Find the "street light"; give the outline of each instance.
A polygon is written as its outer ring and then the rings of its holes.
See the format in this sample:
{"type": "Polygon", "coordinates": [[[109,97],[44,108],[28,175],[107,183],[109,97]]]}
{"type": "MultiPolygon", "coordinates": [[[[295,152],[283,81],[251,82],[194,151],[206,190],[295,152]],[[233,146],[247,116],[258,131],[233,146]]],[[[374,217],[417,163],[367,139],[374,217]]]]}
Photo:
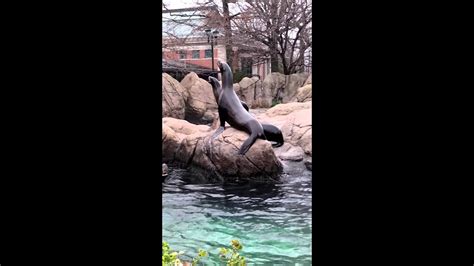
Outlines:
{"type": "Polygon", "coordinates": [[[217,31],[219,30],[215,30],[211,32],[211,29],[206,29],[205,32],[208,38],[207,40],[211,45],[211,51],[212,69],[213,73],[214,71],[214,44],[218,43],[217,42],[217,36],[219,32],[217,31]]]}

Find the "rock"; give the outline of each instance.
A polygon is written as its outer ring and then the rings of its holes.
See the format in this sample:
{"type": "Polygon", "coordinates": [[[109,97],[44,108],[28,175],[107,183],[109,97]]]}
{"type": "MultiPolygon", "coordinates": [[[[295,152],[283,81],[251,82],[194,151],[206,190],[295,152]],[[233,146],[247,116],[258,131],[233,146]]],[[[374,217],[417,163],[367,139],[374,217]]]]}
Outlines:
{"type": "Polygon", "coordinates": [[[292,115],[282,127],[281,130],[284,136],[284,140],[294,145],[300,146],[304,151],[308,155],[312,156],[312,130],[311,113],[311,109],[302,109],[304,110],[295,111],[292,115]]]}
{"type": "MultiPolygon", "coordinates": [[[[255,108],[265,106],[271,106],[271,100],[267,105],[263,100],[266,96],[262,86],[262,81],[257,77],[247,78],[249,77],[244,77],[238,84],[239,89],[237,94],[241,100],[245,101],[250,108],[255,108]]],[[[269,92],[267,98],[272,99],[269,92]]]]}
{"type": "Polygon", "coordinates": [[[307,79],[304,83],[303,86],[310,84],[312,84],[312,74],[310,74],[307,79]]]}
{"type": "Polygon", "coordinates": [[[301,147],[295,146],[288,144],[285,143],[284,146],[287,146],[286,151],[282,152],[279,153],[281,154],[277,154],[278,157],[283,160],[292,161],[302,161],[304,156],[304,151],[301,147]]]}
{"type": "Polygon", "coordinates": [[[292,100],[294,102],[303,102],[312,101],[312,85],[310,84],[308,84],[298,89],[296,94],[292,100]]]}
{"type": "Polygon", "coordinates": [[[174,152],[178,147],[181,141],[176,132],[166,125],[162,124],[162,158],[164,162],[172,162],[174,159],[175,152],[174,152]]]}
{"type": "MultiPolygon", "coordinates": [[[[275,72],[268,75],[263,82],[263,91],[268,93],[272,97],[269,97],[270,102],[273,100],[281,101],[281,103],[286,103],[290,102],[295,97],[298,88],[302,87],[308,78],[310,73],[298,73],[289,75],[285,75],[280,73],[275,72]]],[[[266,93],[264,97],[267,97],[266,93]]],[[[264,99],[267,101],[269,99],[264,99]]]]}
{"type": "Polygon", "coordinates": [[[162,177],[164,177],[168,176],[169,170],[168,171],[168,167],[164,162],[162,165],[162,177]]]}
{"type": "Polygon", "coordinates": [[[291,102],[293,103],[281,104],[277,105],[271,108],[266,111],[265,115],[269,117],[284,116],[286,116],[299,110],[311,110],[311,107],[312,103],[310,102],[301,103],[291,102]]]}
{"type": "Polygon", "coordinates": [[[207,124],[212,123],[217,116],[217,104],[213,94],[212,88],[210,84],[205,80],[198,77],[196,73],[191,72],[182,79],[181,84],[188,94],[188,97],[186,98],[185,113],[185,118],[186,120],[195,124],[207,124]]]}
{"type": "Polygon", "coordinates": [[[285,143],[301,147],[306,155],[312,156],[312,132],[311,109],[311,101],[302,103],[295,102],[277,105],[269,109],[264,113],[256,116],[257,120],[263,123],[269,123],[279,128],[282,132],[285,143]]]}
{"type": "Polygon", "coordinates": [[[307,160],[306,160],[304,164],[305,164],[306,168],[311,171],[312,171],[312,161],[313,160],[309,159],[307,160]]]}
{"type": "Polygon", "coordinates": [[[229,127],[218,137],[212,143],[212,148],[209,155],[206,154],[205,145],[214,131],[209,126],[192,124],[184,120],[180,120],[172,118],[163,118],[162,157],[164,162],[168,163],[173,162],[179,162],[187,166],[192,165],[205,169],[214,171],[220,176],[224,178],[243,178],[252,179],[259,178],[272,179],[277,177],[282,169],[282,164],[276,156],[270,143],[265,140],[258,139],[246,154],[245,156],[236,155],[242,144],[248,137],[247,133],[229,127]]]}
{"type": "Polygon", "coordinates": [[[233,86],[233,88],[237,95],[240,97],[240,87],[239,83],[234,83],[233,86]]]}
{"type": "Polygon", "coordinates": [[[162,77],[162,117],[172,117],[180,119],[184,119],[185,115],[185,100],[187,97],[187,91],[182,87],[180,83],[168,74],[163,72],[162,77]]]}

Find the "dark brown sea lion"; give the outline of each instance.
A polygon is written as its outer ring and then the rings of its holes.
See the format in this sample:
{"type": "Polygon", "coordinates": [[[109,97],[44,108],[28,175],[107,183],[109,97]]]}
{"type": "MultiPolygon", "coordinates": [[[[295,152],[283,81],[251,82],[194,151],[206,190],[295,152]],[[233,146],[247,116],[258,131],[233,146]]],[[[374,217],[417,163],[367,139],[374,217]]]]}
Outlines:
{"type": "MultiPolygon", "coordinates": [[[[233,89],[233,80],[232,73],[229,66],[225,63],[219,61],[218,64],[222,78],[222,89],[218,80],[212,77],[209,77],[209,81],[212,86],[214,95],[217,103],[220,123],[220,126],[211,137],[208,143],[208,148],[215,138],[225,130],[225,122],[228,122],[233,128],[247,132],[250,136],[242,145],[239,151],[239,155],[244,155],[250,148],[253,145],[257,138],[267,139],[263,125],[254,118],[248,111],[248,106],[240,100],[233,89]]],[[[265,127],[271,137],[270,141],[276,141],[278,146],[283,145],[283,138],[279,129],[272,125],[265,124],[265,127]]]]}

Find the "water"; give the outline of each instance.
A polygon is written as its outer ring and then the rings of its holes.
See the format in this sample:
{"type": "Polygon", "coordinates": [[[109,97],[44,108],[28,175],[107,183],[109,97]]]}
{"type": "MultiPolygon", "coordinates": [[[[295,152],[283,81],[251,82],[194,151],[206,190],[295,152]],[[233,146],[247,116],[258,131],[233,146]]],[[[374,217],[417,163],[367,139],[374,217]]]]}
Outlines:
{"type": "Polygon", "coordinates": [[[199,179],[193,171],[170,167],[170,174],[163,184],[162,208],[163,224],[163,240],[167,241],[172,249],[185,252],[184,260],[196,256],[199,248],[209,251],[209,257],[202,261],[204,265],[220,265],[218,255],[220,247],[229,247],[231,239],[238,239],[244,247],[240,254],[247,258],[248,265],[311,265],[312,200],[312,193],[311,172],[303,171],[301,165],[283,174],[280,182],[276,184],[248,183],[230,183],[210,184],[194,181],[199,179]]]}

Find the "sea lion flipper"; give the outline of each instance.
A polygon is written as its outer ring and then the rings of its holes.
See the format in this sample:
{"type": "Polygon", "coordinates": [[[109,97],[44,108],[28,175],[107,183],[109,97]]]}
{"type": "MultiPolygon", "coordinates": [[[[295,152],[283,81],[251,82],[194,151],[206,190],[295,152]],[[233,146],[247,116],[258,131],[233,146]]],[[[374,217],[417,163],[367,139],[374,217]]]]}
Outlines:
{"type": "Polygon", "coordinates": [[[212,141],[225,130],[225,127],[221,126],[213,133],[213,134],[209,139],[207,143],[207,145],[205,145],[205,153],[209,155],[209,156],[211,155],[210,151],[212,151],[212,141]]]}
{"type": "Polygon", "coordinates": [[[220,135],[225,129],[225,124],[227,117],[226,118],[226,113],[224,112],[219,108],[218,110],[220,123],[220,126],[213,134],[209,139],[205,148],[206,153],[209,154],[212,149],[212,141],[220,135]]]}
{"type": "Polygon", "coordinates": [[[243,143],[239,151],[239,155],[245,155],[245,154],[250,148],[253,145],[257,138],[257,134],[251,134],[247,140],[243,143]]]}
{"type": "Polygon", "coordinates": [[[218,110],[220,123],[220,126],[214,133],[211,137],[209,141],[210,143],[213,140],[220,134],[225,130],[225,124],[227,117],[226,118],[226,113],[224,112],[219,108],[218,110]]]}

